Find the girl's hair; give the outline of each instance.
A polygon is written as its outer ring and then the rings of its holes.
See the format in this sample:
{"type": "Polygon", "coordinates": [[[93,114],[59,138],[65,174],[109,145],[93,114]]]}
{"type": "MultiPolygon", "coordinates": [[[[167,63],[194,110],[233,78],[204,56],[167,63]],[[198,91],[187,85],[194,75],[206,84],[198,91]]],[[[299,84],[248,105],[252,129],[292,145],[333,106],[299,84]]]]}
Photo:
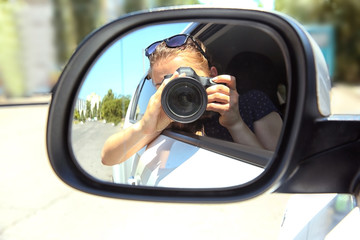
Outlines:
{"type": "MultiPolygon", "coordinates": [[[[157,47],[155,51],[149,56],[150,66],[149,75],[151,78],[151,69],[158,61],[178,56],[182,57],[188,61],[193,63],[192,67],[196,68],[201,70],[207,74],[210,74],[210,67],[209,69],[210,64],[208,61],[199,50],[195,43],[189,38],[186,43],[182,46],[174,48],[167,47],[165,42],[160,43],[157,47]]],[[[208,55],[204,45],[201,41],[193,39],[201,46],[201,49],[208,55]]]]}

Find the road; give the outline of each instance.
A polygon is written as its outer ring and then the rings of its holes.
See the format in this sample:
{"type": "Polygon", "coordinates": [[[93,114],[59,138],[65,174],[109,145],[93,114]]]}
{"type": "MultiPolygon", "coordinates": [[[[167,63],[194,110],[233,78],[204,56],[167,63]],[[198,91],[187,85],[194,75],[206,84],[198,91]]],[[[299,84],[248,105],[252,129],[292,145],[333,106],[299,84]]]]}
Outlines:
{"type": "Polygon", "coordinates": [[[77,191],[66,185],[57,177],[49,164],[46,150],[45,137],[46,123],[48,106],[30,106],[26,107],[12,107],[0,108],[0,206],[0,240],[24,240],[85,239],[89,240],[96,239],[194,239],[278,239],[283,214],[290,195],[281,194],[266,194],[252,200],[238,203],[218,204],[185,204],[157,203],[110,199],[91,195],[77,191]]]}
{"type": "Polygon", "coordinates": [[[120,124],[116,126],[110,123],[105,123],[97,121],[90,121],[83,124],[73,124],[72,133],[72,145],[74,153],[76,157],[83,169],[91,175],[99,179],[107,181],[112,181],[112,167],[105,166],[101,164],[101,150],[107,138],[116,132],[121,130],[120,124]]]}
{"type": "MultiPolygon", "coordinates": [[[[198,239],[278,239],[283,216],[290,195],[282,194],[266,194],[245,202],[222,204],[180,204],[143,202],[113,199],[94,196],[77,191],[66,185],[54,174],[47,157],[45,135],[48,106],[30,106],[26,107],[0,107],[0,240],[60,240],[85,239],[90,240],[104,239],[198,239]]],[[[360,114],[360,107],[358,103],[360,99],[360,88],[348,88],[339,86],[332,94],[333,99],[332,106],[333,113],[353,113],[360,114]]],[[[93,169],[98,165],[99,143],[95,154],[90,154],[92,158],[87,163],[98,177],[108,177],[106,170],[102,169],[100,174],[93,169]]],[[[109,125],[105,125],[104,136],[111,133],[115,128],[109,125]]],[[[85,134],[75,127],[73,136],[80,134],[85,134]]],[[[82,154],[80,149],[78,155],[82,154]]]]}

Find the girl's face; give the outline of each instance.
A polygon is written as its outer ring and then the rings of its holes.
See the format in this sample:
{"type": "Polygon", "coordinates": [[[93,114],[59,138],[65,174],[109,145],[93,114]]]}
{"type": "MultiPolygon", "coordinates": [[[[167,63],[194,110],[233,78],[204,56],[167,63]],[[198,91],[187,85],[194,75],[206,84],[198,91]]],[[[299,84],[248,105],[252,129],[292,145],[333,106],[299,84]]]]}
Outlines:
{"type": "Polygon", "coordinates": [[[174,56],[176,57],[171,57],[163,59],[162,59],[152,66],[151,76],[154,84],[157,88],[160,86],[163,81],[165,76],[169,74],[173,74],[179,67],[192,67],[197,74],[197,75],[202,76],[208,76],[208,74],[195,66],[195,65],[182,56],[174,56]]]}

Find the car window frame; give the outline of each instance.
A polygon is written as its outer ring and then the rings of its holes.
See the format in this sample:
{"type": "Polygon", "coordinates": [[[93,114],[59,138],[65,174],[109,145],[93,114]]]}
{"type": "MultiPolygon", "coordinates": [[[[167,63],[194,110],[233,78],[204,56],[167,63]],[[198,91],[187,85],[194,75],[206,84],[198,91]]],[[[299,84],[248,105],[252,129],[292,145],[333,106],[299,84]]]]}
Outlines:
{"type": "MultiPolygon", "coordinates": [[[[140,120],[137,120],[135,119],[136,113],[136,109],[138,105],[140,98],[140,93],[141,93],[146,81],[149,80],[145,77],[143,77],[140,81],[136,89],[133,97],[134,101],[132,101],[132,103],[130,107],[130,111],[129,122],[133,124],[140,120]]],[[[150,101],[150,98],[149,99],[150,101]]]]}
{"type": "MultiPolygon", "coordinates": [[[[198,147],[239,160],[260,167],[264,168],[269,164],[270,164],[274,156],[274,152],[244,145],[210,137],[206,136],[199,136],[179,131],[169,130],[164,130],[161,134],[192,145],[198,147]]],[[[256,22],[256,28],[260,29],[265,33],[272,37],[279,47],[283,56],[285,66],[288,76],[290,73],[287,65],[290,61],[287,46],[283,39],[275,29],[265,25],[263,30],[261,23],[256,22]]],[[[143,90],[145,85],[146,81],[151,81],[147,75],[141,79],[133,96],[134,100],[131,106],[131,110],[129,120],[132,125],[137,122],[136,115],[136,110],[143,90]]],[[[198,31],[199,24],[194,24],[194,31],[198,31]]],[[[220,30],[224,25],[219,23],[220,30]]],[[[242,25],[238,23],[235,25],[242,25]]]]}

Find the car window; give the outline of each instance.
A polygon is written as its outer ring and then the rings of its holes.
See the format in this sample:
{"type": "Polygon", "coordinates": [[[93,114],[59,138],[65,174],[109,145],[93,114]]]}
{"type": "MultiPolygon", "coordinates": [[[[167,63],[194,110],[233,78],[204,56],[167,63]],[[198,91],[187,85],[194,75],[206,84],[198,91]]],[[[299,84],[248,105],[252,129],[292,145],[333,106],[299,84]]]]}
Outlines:
{"type": "Polygon", "coordinates": [[[137,98],[134,103],[135,104],[131,110],[132,111],[131,115],[130,120],[133,123],[139,121],[143,116],[145,112],[148,105],[148,103],[151,97],[156,91],[156,89],[152,83],[151,79],[144,78],[139,85],[138,91],[135,95],[137,98]]]}

